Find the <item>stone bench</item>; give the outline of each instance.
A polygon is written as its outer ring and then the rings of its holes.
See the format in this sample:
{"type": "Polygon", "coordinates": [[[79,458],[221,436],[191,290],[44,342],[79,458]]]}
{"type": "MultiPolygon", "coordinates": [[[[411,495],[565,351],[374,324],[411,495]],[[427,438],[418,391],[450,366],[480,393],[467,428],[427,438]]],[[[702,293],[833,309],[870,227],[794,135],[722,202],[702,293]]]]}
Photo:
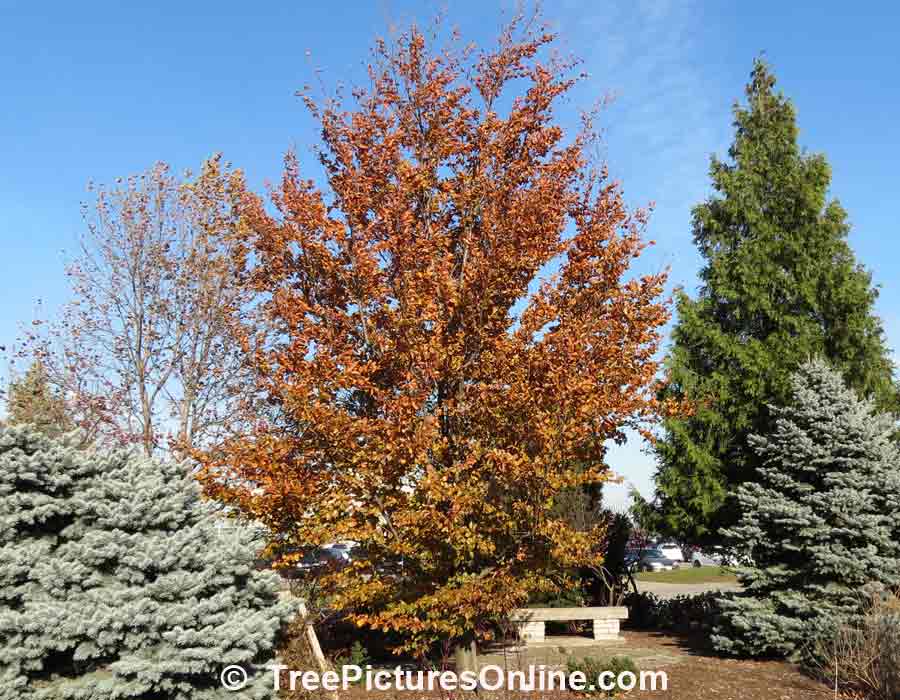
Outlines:
{"type": "Polygon", "coordinates": [[[619,641],[623,639],[620,635],[620,621],[628,618],[628,609],[624,607],[613,607],[576,607],[554,608],[520,608],[513,611],[511,619],[517,625],[519,638],[525,642],[543,642],[545,638],[545,623],[549,621],[568,621],[591,620],[593,624],[593,639],[600,641],[619,641]]]}

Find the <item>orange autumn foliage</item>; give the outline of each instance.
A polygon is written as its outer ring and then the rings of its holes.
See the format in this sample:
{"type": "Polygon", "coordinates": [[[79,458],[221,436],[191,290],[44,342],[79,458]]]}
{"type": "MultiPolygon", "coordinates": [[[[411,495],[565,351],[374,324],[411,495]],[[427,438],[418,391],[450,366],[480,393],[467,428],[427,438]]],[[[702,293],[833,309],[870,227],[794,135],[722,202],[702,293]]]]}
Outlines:
{"type": "Polygon", "coordinates": [[[354,563],[325,580],[334,602],[360,624],[400,632],[405,650],[422,652],[436,641],[470,638],[534,592],[559,585],[553,571],[597,563],[602,531],[576,532],[552,510],[561,491],[606,481],[605,444],[622,439],[624,428],[645,426],[658,412],[653,390],[659,334],[668,314],[661,297],[664,274],[628,279],[629,264],[642,252],[645,213],[627,211],[619,188],[591,158],[596,137],[589,118],[569,141],[554,119],[554,106],[575,84],[574,63],[544,57],[555,37],[517,19],[504,31],[494,50],[430,50],[433,38],[413,28],[391,44],[376,44],[369,90],[356,90],[352,108],[306,99],[323,132],[319,158],[326,174],[322,188],[301,177],[298,159],[289,155],[282,184],[272,195],[273,214],[261,199],[247,194],[242,236],[246,282],[258,293],[265,322],[246,331],[246,348],[271,412],[252,435],[222,444],[204,456],[204,481],[210,494],[262,522],[274,533],[271,549],[288,566],[298,557],[287,550],[338,540],[359,542],[354,563]]]}

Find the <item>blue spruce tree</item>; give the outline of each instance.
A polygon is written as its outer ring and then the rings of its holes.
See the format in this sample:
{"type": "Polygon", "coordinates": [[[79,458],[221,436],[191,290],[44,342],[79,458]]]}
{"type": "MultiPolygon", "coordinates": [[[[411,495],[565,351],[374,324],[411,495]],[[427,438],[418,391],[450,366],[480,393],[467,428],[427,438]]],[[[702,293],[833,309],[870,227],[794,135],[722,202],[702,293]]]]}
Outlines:
{"type": "Polygon", "coordinates": [[[100,700],[132,698],[142,700],[202,700],[235,696],[222,688],[219,677],[224,667],[237,664],[246,670],[251,681],[241,697],[260,698],[272,696],[271,674],[262,668],[271,658],[279,632],[293,614],[293,603],[279,600],[277,576],[253,569],[258,543],[251,529],[235,528],[225,538],[216,527],[217,516],[201,502],[197,488],[182,465],[147,461],[122,452],[109,454],[76,449],[72,441],[50,439],[25,426],[0,430],[0,700],[100,700]]]}
{"type": "Polygon", "coordinates": [[[896,426],[893,417],[878,413],[871,401],[861,400],[825,362],[816,359],[803,365],[793,377],[792,401],[786,408],[772,408],[776,422],[770,435],[750,437],[750,443],[760,458],[759,481],[742,485],[737,491],[742,513],[739,523],[725,533],[754,564],[739,575],[746,591],[736,599],[723,601],[724,613],[712,641],[721,652],[739,655],[801,656],[808,643],[828,631],[836,621],[852,619],[863,607],[866,587],[893,587],[900,584],[900,451],[891,438],[896,426]]]}

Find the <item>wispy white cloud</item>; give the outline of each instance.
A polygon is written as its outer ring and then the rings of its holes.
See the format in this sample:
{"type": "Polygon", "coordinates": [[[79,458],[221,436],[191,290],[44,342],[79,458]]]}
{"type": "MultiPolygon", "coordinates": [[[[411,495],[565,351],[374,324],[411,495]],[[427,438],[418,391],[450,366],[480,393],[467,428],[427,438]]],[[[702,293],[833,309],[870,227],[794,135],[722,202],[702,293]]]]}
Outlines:
{"type": "Polygon", "coordinates": [[[584,54],[593,90],[610,90],[617,99],[604,118],[612,173],[623,180],[629,200],[634,204],[656,203],[650,232],[659,244],[647,262],[662,261],[673,266],[676,282],[690,285],[698,262],[690,239],[690,208],[706,196],[709,153],[725,149],[731,133],[726,109],[730,99],[717,95],[703,51],[706,40],[715,30],[714,21],[699,2],[662,0],[620,1],[593,5],[587,13],[583,3],[571,1],[564,14],[571,18],[561,29],[584,54]]]}

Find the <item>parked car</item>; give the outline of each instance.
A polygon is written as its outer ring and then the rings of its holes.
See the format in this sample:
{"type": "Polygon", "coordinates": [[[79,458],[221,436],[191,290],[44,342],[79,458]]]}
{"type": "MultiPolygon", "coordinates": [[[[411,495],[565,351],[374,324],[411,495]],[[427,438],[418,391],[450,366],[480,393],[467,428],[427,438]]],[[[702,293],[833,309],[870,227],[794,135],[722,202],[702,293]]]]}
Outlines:
{"type": "Polygon", "coordinates": [[[641,550],[634,548],[626,548],[625,553],[624,551],[623,561],[626,567],[630,567],[634,565],[640,558],[641,550]]]}
{"type": "Polygon", "coordinates": [[[691,562],[694,567],[709,566],[734,566],[738,563],[734,556],[728,554],[721,547],[714,547],[706,550],[696,550],[692,553],[691,562]]]}
{"type": "Polygon", "coordinates": [[[629,547],[624,550],[623,562],[626,568],[636,568],[636,565],[641,559],[645,555],[656,548],[650,546],[646,546],[642,547],[629,547]]]}
{"type": "Polygon", "coordinates": [[[328,544],[323,547],[323,552],[325,552],[327,556],[337,561],[345,562],[349,562],[352,560],[353,556],[354,545],[343,542],[336,542],[338,543],[328,544]]]}
{"type": "Polygon", "coordinates": [[[639,571],[651,572],[656,571],[665,571],[679,568],[680,562],[667,558],[659,549],[655,548],[646,550],[641,553],[640,557],[636,562],[636,569],[639,571]]]}
{"type": "Polygon", "coordinates": [[[664,557],[679,562],[683,562],[685,561],[681,547],[677,543],[671,542],[665,542],[657,545],[656,548],[664,557]]]}

